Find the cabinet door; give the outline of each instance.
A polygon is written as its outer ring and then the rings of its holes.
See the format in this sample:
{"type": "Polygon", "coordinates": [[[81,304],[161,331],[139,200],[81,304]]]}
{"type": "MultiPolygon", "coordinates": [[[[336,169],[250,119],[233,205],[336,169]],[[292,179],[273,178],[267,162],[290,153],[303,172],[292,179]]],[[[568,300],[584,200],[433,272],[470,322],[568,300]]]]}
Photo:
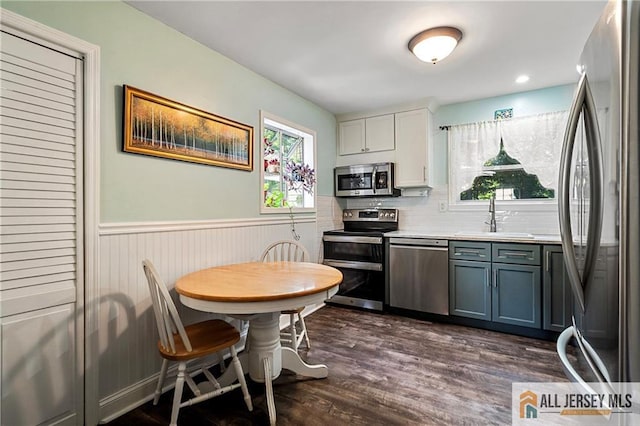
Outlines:
{"type": "Polygon", "coordinates": [[[395,147],[394,122],[394,114],[389,114],[380,116],[365,118],[365,152],[372,152],[389,150],[393,150],[395,147]]]}
{"type": "Polygon", "coordinates": [[[345,155],[350,154],[363,153],[365,148],[365,119],[361,119],[357,120],[352,120],[338,123],[339,131],[338,139],[339,141],[339,155],[345,155]]]}
{"type": "Polygon", "coordinates": [[[541,328],[541,278],[540,267],[536,266],[505,264],[494,263],[492,266],[493,274],[492,316],[493,321],[509,324],[537,328],[541,328]]]}
{"type": "Polygon", "coordinates": [[[460,316],[485,320],[491,320],[491,294],[490,279],[491,263],[487,262],[482,262],[451,260],[449,263],[449,292],[450,314],[460,316]]]}
{"type": "Polygon", "coordinates": [[[548,330],[561,332],[571,324],[571,307],[572,295],[567,273],[565,269],[562,250],[561,246],[545,246],[543,250],[544,267],[543,280],[543,329],[548,330]]]}
{"type": "Polygon", "coordinates": [[[428,153],[427,148],[429,127],[428,122],[429,114],[427,109],[422,109],[395,114],[396,165],[396,187],[428,186],[428,172],[427,167],[428,153]]]}

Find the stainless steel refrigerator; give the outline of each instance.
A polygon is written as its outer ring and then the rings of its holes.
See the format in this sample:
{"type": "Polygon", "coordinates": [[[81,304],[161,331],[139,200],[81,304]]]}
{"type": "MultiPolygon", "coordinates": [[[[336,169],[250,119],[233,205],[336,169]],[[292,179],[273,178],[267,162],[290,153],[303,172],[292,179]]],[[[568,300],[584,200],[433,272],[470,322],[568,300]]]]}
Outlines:
{"type": "Polygon", "coordinates": [[[573,295],[573,324],[562,333],[558,340],[558,353],[569,378],[589,389],[588,382],[640,382],[640,151],[638,145],[638,74],[640,2],[611,1],[605,8],[602,15],[586,43],[578,64],[579,80],[566,131],[562,153],[559,186],[559,215],[565,264],[573,295]]]}

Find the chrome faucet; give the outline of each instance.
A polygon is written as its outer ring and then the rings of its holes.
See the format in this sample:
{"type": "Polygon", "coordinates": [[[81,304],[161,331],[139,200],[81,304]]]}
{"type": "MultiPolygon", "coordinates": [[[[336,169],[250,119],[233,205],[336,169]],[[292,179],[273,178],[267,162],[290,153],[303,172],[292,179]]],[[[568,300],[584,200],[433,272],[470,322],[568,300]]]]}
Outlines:
{"type": "Polygon", "coordinates": [[[490,222],[484,222],[490,226],[490,232],[496,232],[496,228],[495,209],[495,196],[491,198],[490,197],[489,209],[490,215],[491,213],[490,222]]]}

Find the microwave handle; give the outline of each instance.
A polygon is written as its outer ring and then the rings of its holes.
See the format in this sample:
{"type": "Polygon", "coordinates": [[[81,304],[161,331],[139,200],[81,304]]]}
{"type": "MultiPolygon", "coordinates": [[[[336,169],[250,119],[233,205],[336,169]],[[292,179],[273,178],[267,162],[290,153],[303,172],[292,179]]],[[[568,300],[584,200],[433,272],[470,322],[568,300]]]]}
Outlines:
{"type": "Polygon", "coordinates": [[[377,175],[377,166],[375,166],[373,167],[372,178],[372,190],[374,194],[376,193],[377,175]]]}

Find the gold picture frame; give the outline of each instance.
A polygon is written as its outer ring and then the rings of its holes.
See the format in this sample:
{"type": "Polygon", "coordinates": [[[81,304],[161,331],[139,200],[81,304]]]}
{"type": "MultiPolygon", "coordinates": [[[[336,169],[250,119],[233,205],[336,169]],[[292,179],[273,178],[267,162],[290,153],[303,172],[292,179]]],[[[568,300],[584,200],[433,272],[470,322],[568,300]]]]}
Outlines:
{"type": "Polygon", "coordinates": [[[253,171],[253,127],[182,104],[124,84],[124,151],[134,153],[249,171],[253,171]]]}

